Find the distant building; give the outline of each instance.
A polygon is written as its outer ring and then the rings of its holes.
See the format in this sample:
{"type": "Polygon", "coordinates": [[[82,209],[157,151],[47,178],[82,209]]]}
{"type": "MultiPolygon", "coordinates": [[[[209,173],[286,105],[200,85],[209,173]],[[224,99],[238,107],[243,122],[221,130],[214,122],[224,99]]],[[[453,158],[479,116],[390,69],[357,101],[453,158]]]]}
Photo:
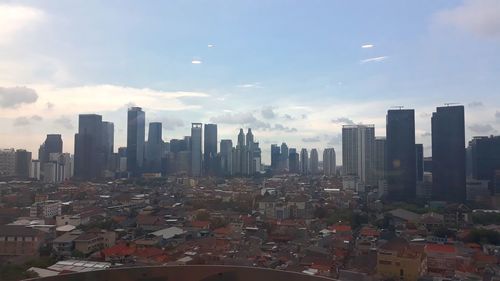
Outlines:
{"type": "Polygon", "coordinates": [[[311,149],[310,156],[310,162],[309,160],[310,166],[310,173],[313,174],[318,174],[319,172],[319,157],[317,149],[311,149]]]}
{"type": "Polygon", "coordinates": [[[18,149],[15,153],[15,171],[16,177],[20,178],[21,179],[26,179],[30,178],[32,156],[31,152],[22,149],[18,149]]]}
{"type": "Polygon", "coordinates": [[[374,153],[375,149],[375,129],[374,125],[344,125],[342,128],[342,146],[343,170],[343,175],[353,175],[358,177],[365,185],[376,185],[375,170],[375,157],[374,153]]]}
{"type": "Polygon", "coordinates": [[[417,144],[415,145],[416,155],[416,178],[417,182],[423,182],[424,168],[424,161],[423,144],[417,144]]]}
{"type": "Polygon", "coordinates": [[[333,148],[328,148],[324,150],[323,155],[323,169],[324,175],[328,176],[332,176],[336,175],[336,158],[335,149],[333,148]]]}
{"type": "MultiPolygon", "coordinates": [[[[81,114],[79,117],[79,127],[78,132],[75,136],[75,141],[74,172],[75,178],[82,180],[91,180],[100,178],[102,176],[104,161],[104,154],[102,142],[102,116],[94,114],[81,114]]],[[[45,166],[41,160],[42,170],[45,166]]]]}
{"type": "Polygon", "coordinates": [[[489,137],[475,137],[469,142],[467,150],[468,154],[469,177],[476,180],[485,180],[489,181],[490,188],[499,194],[500,190],[495,190],[493,187],[495,180],[495,174],[500,171],[500,136],[491,136],[489,137]]]}
{"type": "Polygon", "coordinates": [[[280,154],[280,165],[279,163],[280,168],[278,168],[282,171],[288,171],[289,169],[289,150],[287,144],[283,142],[281,145],[280,154]]]}
{"type": "Polygon", "coordinates": [[[386,154],[386,138],[384,137],[377,137],[375,138],[374,163],[374,171],[377,182],[380,182],[381,180],[385,180],[386,170],[386,161],[387,163],[386,154]]]}
{"type": "Polygon", "coordinates": [[[131,176],[135,177],[140,176],[143,171],[144,167],[145,134],[145,112],[139,107],[132,107],[128,109],[127,122],[127,169],[131,176]]]}
{"type": "Polygon", "coordinates": [[[300,160],[299,155],[296,150],[295,148],[290,148],[289,151],[289,172],[298,174],[300,171],[300,160]]]}
{"type": "Polygon", "coordinates": [[[45,236],[44,232],[33,228],[17,225],[0,225],[0,256],[5,257],[15,257],[22,256],[31,258],[39,256],[39,251],[45,240],[45,236]]]}
{"type": "Polygon", "coordinates": [[[213,176],[217,173],[218,169],[217,153],[218,153],[217,149],[218,139],[218,133],[217,124],[204,124],[204,162],[204,166],[205,175],[209,175],[213,176]]]}
{"type": "Polygon", "coordinates": [[[309,174],[309,161],[308,152],[306,148],[302,148],[300,154],[300,174],[305,175],[309,174]]]}
{"type": "Polygon", "coordinates": [[[62,138],[60,134],[48,134],[43,144],[40,146],[38,156],[39,160],[42,164],[48,161],[49,161],[49,155],[52,153],[62,153],[63,149],[63,143],[62,138]]]}
{"type": "Polygon", "coordinates": [[[103,169],[111,174],[109,174],[109,178],[110,177],[114,176],[114,171],[113,167],[112,158],[114,151],[114,124],[111,122],[102,121],[102,141],[103,159],[103,169]]]}
{"type": "Polygon", "coordinates": [[[30,208],[30,217],[41,218],[53,218],[59,215],[61,215],[62,205],[61,201],[55,200],[47,200],[49,201],[35,202],[30,208]]]}
{"type": "Polygon", "coordinates": [[[432,129],[433,185],[433,199],[438,200],[454,202],[464,202],[466,198],[465,183],[466,185],[465,141],[464,106],[447,106],[445,107],[438,107],[432,116],[432,129]]]}
{"type": "Polygon", "coordinates": [[[220,165],[221,173],[226,176],[230,176],[233,174],[233,170],[232,155],[233,145],[232,140],[228,139],[222,139],[220,143],[220,165]]]}
{"type": "Polygon", "coordinates": [[[383,279],[389,279],[411,281],[416,281],[420,277],[426,273],[426,260],[425,255],[419,247],[410,245],[407,241],[402,238],[395,238],[379,247],[377,254],[377,272],[381,277],[383,279]]]}
{"type": "Polygon", "coordinates": [[[202,174],[202,123],[192,123],[191,132],[191,175],[195,177],[200,177],[202,174]]]}
{"type": "Polygon", "coordinates": [[[414,110],[410,109],[403,109],[399,110],[389,110],[387,114],[386,129],[386,144],[387,166],[386,174],[388,193],[389,200],[402,201],[410,201],[416,199],[416,163],[415,140],[415,131],[414,110]]]}
{"type": "Polygon", "coordinates": [[[277,171],[279,168],[281,157],[281,152],[280,147],[276,144],[272,144],[271,147],[271,168],[273,171],[277,171]]]}
{"type": "Polygon", "coordinates": [[[0,150],[0,177],[5,176],[14,176],[15,174],[15,160],[16,156],[15,151],[14,149],[4,149],[0,150]]]}
{"type": "Polygon", "coordinates": [[[145,166],[145,170],[149,173],[161,173],[162,169],[161,165],[164,152],[164,142],[162,138],[162,123],[158,122],[149,122],[148,139],[146,145],[145,166]]]}

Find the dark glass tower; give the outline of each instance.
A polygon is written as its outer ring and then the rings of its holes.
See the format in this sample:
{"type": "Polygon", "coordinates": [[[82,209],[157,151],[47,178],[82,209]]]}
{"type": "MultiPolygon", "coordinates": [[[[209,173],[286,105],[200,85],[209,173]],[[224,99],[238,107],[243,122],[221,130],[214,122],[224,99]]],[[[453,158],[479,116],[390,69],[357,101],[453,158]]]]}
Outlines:
{"type": "Polygon", "coordinates": [[[145,114],[140,107],[133,107],[128,110],[127,131],[127,169],[131,176],[140,176],[143,170],[144,157],[145,143],[145,114]]]}
{"type": "Polygon", "coordinates": [[[272,144],[271,147],[271,168],[274,172],[275,171],[279,168],[279,165],[281,157],[281,152],[280,147],[276,144],[272,144]]]}
{"type": "Polygon", "coordinates": [[[148,136],[148,140],[146,146],[146,167],[147,172],[156,173],[161,173],[161,162],[162,160],[164,143],[162,137],[162,123],[158,122],[150,122],[149,125],[148,136]]]}
{"type": "Polygon", "coordinates": [[[447,106],[445,107],[438,107],[436,111],[432,116],[432,155],[433,187],[432,194],[433,199],[454,202],[464,202],[466,198],[465,186],[466,182],[465,169],[465,140],[464,117],[464,106],[447,106]]]}
{"type": "Polygon", "coordinates": [[[39,160],[41,164],[48,162],[50,153],[62,153],[63,147],[63,143],[62,138],[60,134],[48,134],[45,141],[44,142],[40,147],[39,152],[39,160]]]}
{"type": "Polygon", "coordinates": [[[423,182],[424,166],[423,148],[423,144],[416,144],[416,174],[417,172],[416,176],[417,182],[423,182]]]}
{"type": "Polygon", "coordinates": [[[290,148],[289,151],[289,169],[290,173],[299,173],[300,168],[299,163],[299,155],[297,152],[295,148],[290,148]]]}
{"type": "Polygon", "coordinates": [[[217,146],[218,142],[217,133],[217,124],[204,124],[204,166],[206,175],[215,175],[217,171],[217,146]]]}
{"type": "Polygon", "coordinates": [[[75,136],[74,177],[81,180],[91,180],[99,178],[102,176],[102,170],[104,159],[102,140],[102,116],[94,114],[81,114],[79,117],[79,127],[78,132],[75,136]]]}
{"type": "Polygon", "coordinates": [[[22,149],[18,149],[15,153],[15,171],[16,177],[20,178],[21,179],[27,179],[30,177],[30,173],[32,157],[32,153],[22,149]]]}
{"type": "Polygon", "coordinates": [[[408,109],[400,110],[389,110],[387,115],[386,126],[386,145],[387,171],[386,175],[388,190],[388,199],[396,201],[411,201],[415,199],[416,195],[416,163],[415,140],[415,131],[414,110],[408,109]]]}
{"type": "MultiPolygon", "coordinates": [[[[500,171],[500,136],[491,136],[489,137],[474,137],[469,143],[468,150],[470,153],[469,163],[470,169],[470,177],[477,180],[489,180],[490,187],[494,187],[496,171],[500,171]]],[[[494,190],[495,193],[500,192],[500,190],[494,190]]]]}
{"type": "Polygon", "coordinates": [[[192,123],[191,132],[191,176],[198,177],[202,175],[202,123],[192,123]]]}
{"type": "Polygon", "coordinates": [[[102,122],[102,141],[104,157],[104,168],[110,170],[111,170],[112,164],[112,156],[114,152],[114,124],[111,122],[102,122]]]}

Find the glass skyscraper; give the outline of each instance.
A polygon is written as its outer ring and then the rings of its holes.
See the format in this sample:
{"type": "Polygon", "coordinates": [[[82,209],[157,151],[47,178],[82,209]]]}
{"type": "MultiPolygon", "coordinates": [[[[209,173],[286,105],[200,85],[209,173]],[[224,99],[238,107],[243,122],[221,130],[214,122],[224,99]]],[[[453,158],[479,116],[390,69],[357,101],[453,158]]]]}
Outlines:
{"type": "Polygon", "coordinates": [[[145,114],[140,107],[133,107],[128,110],[127,129],[127,169],[129,173],[133,176],[139,176],[143,171],[144,156],[145,144],[145,114]]]}

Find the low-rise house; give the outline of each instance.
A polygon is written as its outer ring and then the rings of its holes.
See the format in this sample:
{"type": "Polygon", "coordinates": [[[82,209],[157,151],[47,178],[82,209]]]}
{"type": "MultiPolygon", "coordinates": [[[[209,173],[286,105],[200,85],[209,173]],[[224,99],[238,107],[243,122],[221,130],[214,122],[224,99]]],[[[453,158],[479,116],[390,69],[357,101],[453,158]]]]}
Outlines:
{"type": "Polygon", "coordinates": [[[405,239],[399,238],[395,238],[380,246],[377,255],[377,272],[380,277],[386,279],[390,278],[408,281],[415,281],[426,272],[426,259],[425,254],[420,247],[410,245],[405,239]]]}
{"type": "Polygon", "coordinates": [[[455,271],[457,264],[457,254],[458,252],[456,246],[452,245],[442,244],[427,244],[424,249],[427,256],[427,268],[429,275],[433,276],[448,277],[454,277],[455,271]]]}
{"type": "Polygon", "coordinates": [[[45,241],[45,233],[39,230],[32,228],[19,225],[2,225],[0,228],[0,257],[16,257],[20,256],[27,257],[35,257],[39,256],[39,250],[45,241]]]}
{"type": "Polygon", "coordinates": [[[91,230],[84,233],[79,236],[74,240],[75,246],[75,250],[76,250],[84,254],[89,254],[96,251],[115,245],[116,232],[97,229],[95,230],[91,230]]]}

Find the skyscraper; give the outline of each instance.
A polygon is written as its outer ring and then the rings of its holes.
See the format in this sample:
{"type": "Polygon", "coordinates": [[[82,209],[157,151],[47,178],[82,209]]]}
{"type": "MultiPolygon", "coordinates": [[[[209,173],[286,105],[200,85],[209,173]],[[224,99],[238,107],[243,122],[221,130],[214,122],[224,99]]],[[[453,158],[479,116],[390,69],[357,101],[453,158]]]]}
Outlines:
{"type": "Polygon", "coordinates": [[[289,168],[289,153],[287,144],[283,142],[281,145],[281,155],[280,162],[279,167],[280,165],[280,170],[285,171],[287,171],[289,168]]]}
{"type": "Polygon", "coordinates": [[[342,153],[343,161],[343,175],[356,175],[364,184],[371,185],[376,184],[374,164],[375,156],[374,157],[375,143],[375,129],[374,125],[344,125],[342,129],[342,145],[343,149],[342,153]]]}
{"type": "Polygon", "coordinates": [[[241,127],[238,135],[238,141],[237,146],[241,148],[245,146],[245,135],[242,128],[241,127]]]}
{"type": "Polygon", "coordinates": [[[500,191],[494,189],[495,177],[497,171],[500,171],[500,136],[491,136],[489,137],[474,137],[469,143],[468,147],[469,157],[468,161],[469,167],[469,177],[476,180],[488,180],[490,188],[494,190],[496,194],[500,191]]]}
{"type": "Polygon", "coordinates": [[[324,150],[323,155],[323,169],[324,175],[329,176],[334,176],[336,173],[336,156],[334,148],[328,148],[324,150]]]}
{"type": "Polygon", "coordinates": [[[290,148],[289,151],[289,169],[290,173],[294,173],[298,174],[300,171],[300,160],[299,155],[296,150],[295,148],[290,148]]]}
{"type": "Polygon", "coordinates": [[[410,109],[401,109],[399,110],[389,110],[387,115],[386,128],[386,132],[387,136],[386,141],[387,168],[386,173],[388,195],[390,200],[395,200],[410,201],[416,198],[416,163],[415,140],[415,131],[414,110],[410,109]]]}
{"type": "Polygon", "coordinates": [[[306,148],[302,148],[300,154],[300,172],[302,175],[306,175],[309,174],[309,161],[308,152],[306,148]]]}
{"type": "Polygon", "coordinates": [[[145,158],[146,162],[146,171],[152,173],[161,173],[162,171],[161,167],[162,159],[164,152],[163,150],[164,146],[164,142],[162,138],[162,122],[150,122],[149,125],[148,135],[148,139],[146,145],[146,154],[145,158]]]}
{"type": "Polygon", "coordinates": [[[424,166],[423,146],[423,144],[416,144],[416,176],[417,182],[423,182],[424,166]]]}
{"type": "Polygon", "coordinates": [[[446,106],[444,107],[438,107],[432,116],[432,151],[433,171],[432,176],[433,182],[432,189],[432,195],[435,200],[441,200],[453,202],[464,202],[466,198],[465,187],[466,178],[465,173],[465,141],[464,106],[446,106]]]}
{"type": "Polygon", "coordinates": [[[386,138],[384,137],[376,137],[375,140],[375,144],[374,159],[375,157],[374,166],[375,178],[377,182],[377,183],[381,180],[385,180],[386,169],[386,165],[387,161],[386,156],[386,138]]]}
{"type": "Polygon", "coordinates": [[[232,140],[228,139],[222,139],[220,143],[220,155],[221,173],[226,176],[231,176],[233,173],[232,153],[233,149],[233,145],[232,140]]]}
{"type": "Polygon", "coordinates": [[[27,179],[30,177],[30,173],[32,157],[32,153],[22,149],[18,149],[15,153],[15,176],[21,179],[27,179]]]}
{"type": "Polygon", "coordinates": [[[215,175],[217,171],[217,143],[218,145],[217,136],[217,124],[204,124],[204,161],[205,175],[215,175]]]}
{"type": "Polygon", "coordinates": [[[310,173],[313,174],[318,174],[319,172],[319,158],[318,151],[314,148],[313,148],[310,153],[310,173]]]}
{"type": "Polygon", "coordinates": [[[77,179],[84,180],[91,180],[99,178],[102,176],[102,171],[104,159],[102,140],[102,116],[94,114],[81,114],[79,117],[79,127],[78,132],[75,136],[74,174],[77,179]]]}
{"type": "Polygon", "coordinates": [[[191,132],[191,175],[195,177],[200,177],[202,174],[202,123],[192,123],[191,132]]]}
{"type": "Polygon", "coordinates": [[[102,121],[102,141],[104,157],[104,168],[107,170],[111,170],[112,164],[112,157],[114,150],[114,124],[111,122],[102,121]]]}
{"type": "Polygon", "coordinates": [[[139,107],[132,107],[128,109],[127,130],[127,169],[130,174],[135,177],[140,176],[143,171],[144,161],[145,139],[145,112],[139,107]]]}
{"type": "Polygon", "coordinates": [[[38,155],[40,163],[44,163],[47,162],[51,153],[62,153],[63,149],[63,143],[62,138],[60,134],[48,134],[45,141],[44,142],[40,147],[39,151],[39,155],[38,155]]]}
{"type": "Polygon", "coordinates": [[[281,153],[280,148],[277,144],[272,144],[271,147],[271,168],[273,171],[277,171],[278,170],[281,157],[281,153]]]}

